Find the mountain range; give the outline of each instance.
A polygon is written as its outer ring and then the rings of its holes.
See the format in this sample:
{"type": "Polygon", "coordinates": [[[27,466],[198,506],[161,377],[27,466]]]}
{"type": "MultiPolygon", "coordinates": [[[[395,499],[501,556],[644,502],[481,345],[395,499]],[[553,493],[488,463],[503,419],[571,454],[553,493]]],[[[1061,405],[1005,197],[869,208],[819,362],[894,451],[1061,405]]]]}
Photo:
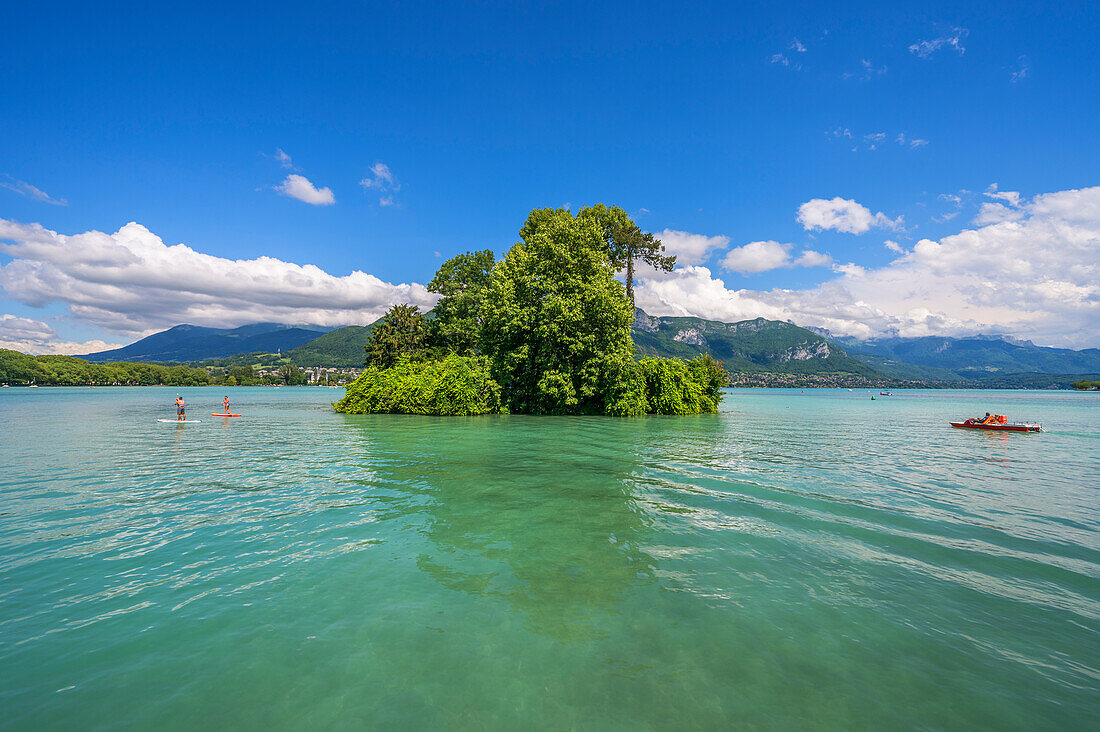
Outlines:
{"type": "MultiPolygon", "coordinates": [[[[1043,347],[1006,336],[945,337],[857,339],[762,318],[732,323],[689,317],[656,317],[637,309],[632,334],[639,355],[688,358],[705,352],[720,360],[731,373],[787,375],[800,378],[834,377],[857,381],[886,381],[985,386],[1067,387],[1069,382],[1084,377],[1100,378],[1100,349],[1075,350],[1043,347]]],[[[263,323],[227,330],[182,324],[124,347],[83,357],[91,361],[203,362],[216,360],[218,365],[273,364],[281,359],[301,366],[362,367],[365,347],[375,324],[327,329],[263,323]]]]}
{"type": "Polygon", "coordinates": [[[909,338],[891,337],[862,340],[849,337],[836,337],[825,331],[814,329],[817,333],[842,348],[854,358],[893,378],[914,378],[948,380],[986,380],[1008,374],[1031,373],[1052,375],[1093,373],[1100,370],[1100,348],[1078,350],[1038,346],[1009,336],[977,336],[962,338],[935,336],[909,338]]]}
{"type": "Polygon", "coordinates": [[[328,329],[299,327],[270,323],[260,323],[229,329],[220,329],[183,324],[141,339],[125,347],[81,356],[86,360],[99,363],[122,361],[163,362],[192,362],[225,357],[248,352],[277,352],[290,350],[316,339],[328,329]]]}

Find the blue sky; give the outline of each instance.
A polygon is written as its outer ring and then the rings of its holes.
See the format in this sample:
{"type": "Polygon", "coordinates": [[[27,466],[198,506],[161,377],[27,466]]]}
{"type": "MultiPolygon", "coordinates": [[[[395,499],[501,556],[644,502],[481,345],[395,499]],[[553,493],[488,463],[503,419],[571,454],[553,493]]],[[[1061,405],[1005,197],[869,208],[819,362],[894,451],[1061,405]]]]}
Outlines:
{"type": "Polygon", "coordinates": [[[395,297],[431,304],[415,283],[427,282],[443,257],[477,247],[506,252],[529,210],[539,206],[621,205],[681,254],[682,270],[640,286],[638,303],[649,310],[731,319],[764,315],[855,334],[1009,332],[1057,345],[1100,346],[1100,295],[1071,259],[1100,260],[1100,214],[1093,218],[1100,165],[1100,56],[1095,42],[1100,16],[1096,3],[923,3],[919,9],[819,2],[752,5],[482,3],[453,7],[416,3],[159,7],[8,4],[0,24],[0,81],[6,109],[0,125],[0,342],[30,350],[76,350],[86,340],[121,343],[182,320],[213,325],[277,318],[298,322],[369,321],[395,297]],[[974,263],[973,251],[998,254],[981,271],[945,273],[951,262],[974,263]],[[92,231],[113,235],[131,221],[144,231],[97,244],[92,231]],[[51,246],[36,245],[35,223],[60,236],[51,246]],[[1036,252],[1069,251],[1069,261],[1030,260],[1036,252]],[[904,297],[890,297],[898,282],[921,283],[904,297]],[[1022,315],[1013,289],[1034,304],[1022,315]],[[185,243],[195,254],[159,250],[185,243]],[[216,259],[258,261],[233,267],[216,259]],[[282,265],[315,265],[322,273],[282,265]]]}

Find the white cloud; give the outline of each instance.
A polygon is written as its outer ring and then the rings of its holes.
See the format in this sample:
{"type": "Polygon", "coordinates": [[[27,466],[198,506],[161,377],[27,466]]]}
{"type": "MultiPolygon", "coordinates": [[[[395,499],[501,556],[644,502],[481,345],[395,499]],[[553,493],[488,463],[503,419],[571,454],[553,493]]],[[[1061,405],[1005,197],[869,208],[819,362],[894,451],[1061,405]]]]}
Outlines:
{"type": "Polygon", "coordinates": [[[968,30],[964,28],[956,28],[949,34],[935,39],[919,41],[909,46],[908,50],[921,58],[926,59],[942,48],[953,48],[961,55],[965,53],[965,49],[962,45],[962,41],[968,36],[968,30]]]}
{"type": "Polygon", "coordinates": [[[57,302],[66,304],[74,318],[114,333],[137,337],[181,323],[223,327],[259,322],[329,325],[366,324],[377,318],[392,303],[407,302],[430,308],[438,298],[419,284],[392,284],[358,270],[343,276],[334,276],[313,265],[299,265],[267,257],[249,260],[233,260],[201,253],[183,244],[169,246],[142,225],[132,222],[113,234],[92,231],[70,236],[62,235],[41,226],[0,219],[0,251],[14,259],[0,268],[0,287],[5,297],[35,307],[57,302]]]}
{"type": "Polygon", "coordinates": [[[872,215],[869,209],[853,200],[836,197],[830,200],[822,199],[812,199],[799,206],[797,220],[808,230],[833,230],[855,234],[865,233],[873,227],[897,230],[903,226],[903,216],[892,220],[881,212],[872,215]]]}
{"type": "Polygon", "coordinates": [[[864,135],[864,139],[867,143],[870,150],[876,150],[877,146],[886,140],[887,134],[883,132],[879,132],[877,133],[872,133],[864,135]]]}
{"type": "Polygon", "coordinates": [[[281,149],[277,147],[274,157],[284,169],[293,169],[291,157],[281,149]]]}
{"type": "Polygon", "coordinates": [[[375,190],[379,192],[379,205],[385,207],[391,206],[395,204],[393,193],[399,191],[401,186],[386,163],[379,162],[371,166],[371,176],[361,179],[360,185],[369,190],[375,190]]]}
{"type": "Polygon", "coordinates": [[[895,139],[898,144],[902,146],[907,146],[911,149],[916,149],[929,144],[927,140],[918,138],[907,138],[905,133],[899,133],[895,139]]]}
{"type": "Polygon", "coordinates": [[[905,253],[906,251],[898,242],[891,240],[884,240],[884,247],[893,252],[898,253],[905,253]]]}
{"type": "Polygon", "coordinates": [[[753,242],[730,250],[720,263],[724,269],[745,274],[757,273],[781,268],[827,266],[833,261],[831,256],[811,250],[803,250],[796,259],[791,256],[792,244],[769,240],[753,242]]]}
{"type": "Polygon", "coordinates": [[[659,239],[664,246],[666,254],[677,256],[677,264],[684,265],[699,264],[705,261],[713,251],[727,248],[730,241],[729,237],[720,235],[714,236],[709,236],[681,231],[667,229],[655,234],[655,238],[659,239]]]}
{"type": "Polygon", "coordinates": [[[1014,191],[999,191],[997,183],[992,183],[983,195],[987,197],[1004,203],[983,202],[978,213],[973,222],[978,225],[984,225],[1010,221],[1020,221],[1024,216],[1024,212],[1020,210],[1021,200],[1020,192],[1014,191]]]}
{"type": "Polygon", "coordinates": [[[1019,221],[1003,221],[965,230],[936,241],[925,239],[884,267],[867,269],[853,265],[836,266],[839,277],[807,290],[730,290],[705,267],[685,267],[657,277],[643,277],[636,290],[638,306],[655,315],[693,315],[727,321],[763,317],[828,328],[834,332],[864,337],[892,333],[904,336],[947,335],[1005,332],[1044,344],[1077,347],[1100,347],[1100,191],[1099,187],[1049,193],[1021,203],[1019,221]]]}
{"type": "Polygon", "coordinates": [[[790,250],[792,245],[769,240],[752,242],[730,250],[722,260],[722,266],[727,270],[743,273],[758,273],[786,266],[790,263],[790,250]]]}
{"type": "Polygon", "coordinates": [[[1030,64],[1027,56],[1019,56],[1016,69],[1011,74],[1011,83],[1014,84],[1028,77],[1030,70],[1030,64]]]}
{"type": "Polygon", "coordinates": [[[122,344],[105,342],[101,340],[93,340],[78,342],[58,340],[56,330],[51,326],[41,321],[19,317],[9,314],[0,314],[0,347],[36,355],[45,354],[84,354],[121,347],[122,344]]]}
{"type": "Polygon", "coordinates": [[[857,137],[849,128],[838,128],[826,133],[826,137],[834,141],[838,140],[850,145],[853,153],[862,150],[877,150],[892,134],[895,142],[900,146],[915,150],[929,144],[928,140],[910,137],[904,132],[893,133],[879,132],[867,133],[857,137]]]}
{"type": "Polygon", "coordinates": [[[832,264],[833,260],[830,255],[812,250],[803,250],[799,257],[793,261],[794,266],[809,267],[824,266],[828,266],[832,264]]]}
{"type": "Polygon", "coordinates": [[[978,213],[974,220],[975,224],[981,226],[1009,221],[1020,221],[1024,216],[1023,212],[1000,203],[983,202],[978,213]]]}
{"type": "Polygon", "coordinates": [[[804,53],[807,51],[807,47],[797,38],[794,38],[788,49],[793,50],[799,53],[804,53]]]}
{"type": "Polygon", "coordinates": [[[790,60],[783,54],[779,53],[771,55],[770,62],[775,65],[777,63],[789,67],[791,64],[790,60]]]}
{"type": "Polygon", "coordinates": [[[64,199],[56,199],[40,189],[24,181],[18,180],[8,177],[8,180],[0,180],[0,186],[24,196],[33,200],[54,205],[67,206],[68,202],[64,199]]]}
{"type": "Polygon", "coordinates": [[[1004,201],[1010,206],[1015,207],[1019,207],[1021,198],[1020,193],[1016,191],[999,191],[997,183],[992,183],[984,194],[984,195],[992,199],[1004,201]]]}
{"type": "Polygon", "coordinates": [[[886,66],[877,67],[868,60],[866,59],[861,59],[862,76],[864,80],[869,80],[874,77],[884,75],[888,70],[886,66]]]}
{"type": "Polygon", "coordinates": [[[335,198],[331,189],[327,187],[317,189],[306,177],[296,174],[289,174],[283,183],[275,187],[276,190],[285,195],[312,205],[330,205],[335,203],[335,198]]]}

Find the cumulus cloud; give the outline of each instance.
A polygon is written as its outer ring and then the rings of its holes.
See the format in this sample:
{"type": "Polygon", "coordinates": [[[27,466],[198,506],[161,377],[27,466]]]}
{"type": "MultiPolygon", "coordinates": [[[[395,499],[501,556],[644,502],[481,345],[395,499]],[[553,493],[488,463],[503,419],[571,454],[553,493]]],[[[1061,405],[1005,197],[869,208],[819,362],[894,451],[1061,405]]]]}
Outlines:
{"type": "Polygon", "coordinates": [[[792,245],[769,240],[752,242],[730,250],[722,260],[722,266],[727,270],[743,273],[756,273],[770,270],[785,266],[790,262],[790,250],[792,245]]]}
{"type": "Polygon", "coordinates": [[[379,191],[379,205],[385,207],[394,205],[394,193],[400,190],[401,186],[386,163],[379,162],[370,167],[371,175],[362,179],[359,184],[365,189],[379,191]]]}
{"type": "Polygon", "coordinates": [[[793,260],[793,265],[803,267],[829,266],[834,261],[830,255],[812,250],[803,250],[799,257],[793,260]]]}
{"type": "Polygon", "coordinates": [[[730,250],[721,262],[723,268],[730,271],[748,274],[763,272],[780,268],[826,266],[830,265],[833,261],[831,256],[811,250],[803,250],[796,259],[791,256],[792,244],[769,240],[752,242],[730,250]]]}
{"type": "Polygon", "coordinates": [[[885,248],[893,252],[898,253],[903,253],[906,251],[898,242],[891,240],[885,240],[884,243],[885,248]]]}
{"type": "Polygon", "coordinates": [[[284,195],[312,205],[330,205],[335,203],[335,196],[329,187],[316,188],[311,181],[299,174],[289,174],[283,183],[274,188],[284,195]]]}
{"type": "Polygon", "coordinates": [[[67,206],[68,202],[64,199],[56,199],[40,189],[24,181],[14,179],[9,176],[6,180],[0,180],[0,187],[8,189],[32,200],[53,205],[67,206]]]}
{"type": "Polygon", "coordinates": [[[681,265],[699,264],[705,261],[713,251],[727,248],[729,244],[729,237],[721,235],[709,236],[681,231],[666,229],[654,235],[664,245],[666,254],[677,256],[677,263],[681,265]]]}
{"type": "Polygon", "coordinates": [[[67,236],[36,225],[0,219],[0,251],[14,259],[0,267],[0,288],[6,298],[36,307],[63,302],[76,319],[118,334],[140,336],[181,323],[225,327],[257,322],[329,325],[365,324],[377,319],[390,304],[406,302],[430,308],[438,298],[419,284],[392,284],[358,270],[343,276],[334,276],[313,265],[301,265],[266,257],[248,260],[233,260],[202,253],[182,244],[169,246],[141,224],[130,223],[112,234],[94,231],[67,236]]]}
{"type": "Polygon", "coordinates": [[[961,55],[966,53],[962,43],[968,34],[968,30],[964,28],[955,28],[951,33],[931,40],[921,40],[909,46],[908,50],[923,59],[927,59],[940,50],[946,48],[951,48],[955,50],[961,55]]]}
{"type": "Polygon", "coordinates": [[[936,241],[924,239],[883,268],[866,268],[847,264],[834,267],[839,276],[813,288],[801,290],[775,289],[766,291],[728,288],[705,267],[691,265],[653,278],[643,274],[635,292],[638,306],[656,315],[691,315],[727,321],[763,317],[828,328],[834,332],[862,337],[887,334],[907,336],[952,335],[1004,332],[1045,344],[1073,347],[1100,347],[1100,191],[1099,187],[1044,194],[1020,203],[1018,221],[1000,221],[964,230],[936,241]]]}
{"type": "Polygon", "coordinates": [[[58,340],[56,330],[51,326],[41,321],[19,317],[9,314],[0,314],[0,348],[15,350],[36,355],[45,354],[84,354],[121,347],[122,344],[111,343],[100,340],[92,340],[79,342],[58,340]]]}
{"type": "Polygon", "coordinates": [[[834,230],[847,233],[858,234],[864,233],[872,228],[886,228],[894,230],[901,229],[904,222],[901,216],[896,219],[891,219],[881,212],[872,214],[869,209],[853,200],[836,197],[830,200],[822,199],[813,199],[802,204],[798,210],[797,219],[806,230],[834,230]]]}
{"type": "Polygon", "coordinates": [[[983,195],[1000,202],[983,202],[973,222],[978,225],[984,225],[1008,221],[1019,221],[1025,216],[1024,212],[1020,210],[1021,200],[1020,192],[1014,191],[999,191],[997,183],[992,183],[983,195]]]}

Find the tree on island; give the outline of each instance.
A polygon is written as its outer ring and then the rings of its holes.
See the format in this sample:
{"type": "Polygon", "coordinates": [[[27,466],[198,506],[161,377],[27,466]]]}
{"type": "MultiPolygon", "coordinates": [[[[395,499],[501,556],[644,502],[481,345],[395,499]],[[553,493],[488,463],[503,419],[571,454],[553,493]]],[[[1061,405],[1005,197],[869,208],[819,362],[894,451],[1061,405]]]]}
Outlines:
{"type": "Polygon", "coordinates": [[[490,249],[458,255],[444,262],[427,286],[429,290],[443,295],[433,310],[435,317],[430,326],[432,344],[443,351],[466,355],[474,352],[478,346],[480,327],[479,313],[487,289],[490,283],[496,256],[490,249]]]}
{"type": "Polygon", "coordinates": [[[602,203],[580,209],[577,217],[593,217],[603,231],[604,242],[607,247],[612,268],[616,271],[625,270],[626,293],[633,311],[635,301],[634,296],[634,283],[635,261],[642,261],[661,271],[672,271],[677,257],[664,255],[664,244],[652,234],[641,230],[621,207],[608,207],[602,203]]]}
{"type": "Polygon", "coordinates": [[[523,241],[516,244],[494,270],[482,309],[481,351],[489,357],[494,376],[501,386],[509,410],[530,413],[591,413],[630,414],[644,412],[644,389],[636,379],[620,378],[632,369],[634,349],[630,334],[633,312],[621,283],[615,281],[603,230],[595,216],[574,216],[566,209],[539,209],[532,212],[520,233],[523,241]]]}
{"type": "Polygon", "coordinates": [[[635,310],[626,289],[632,286],[634,261],[639,259],[669,270],[676,259],[664,256],[660,242],[641,232],[621,208],[600,205],[584,209],[575,216],[567,209],[536,209],[527,217],[518,241],[498,264],[491,251],[469,252],[446,261],[428,287],[442,296],[429,322],[413,305],[395,305],[376,323],[367,347],[367,367],[334,408],[343,413],[388,413],[468,415],[505,411],[533,414],[599,414],[625,416],[646,414],[693,414],[716,411],[728,378],[720,364],[707,356],[689,360],[647,358],[636,362],[631,330],[635,310]],[[615,279],[616,271],[626,268],[627,286],[615,279]]]}
{"type": "Polygon", "coordinates": [[[409,304],[396,304],[391,307],[376,324],[365,347],[366,355],[366,364],[386,368],[392,367],[401,356],[413,356],[423,354],[429,346],[429,333],[424,316],[417,306],[409,304]]]}

